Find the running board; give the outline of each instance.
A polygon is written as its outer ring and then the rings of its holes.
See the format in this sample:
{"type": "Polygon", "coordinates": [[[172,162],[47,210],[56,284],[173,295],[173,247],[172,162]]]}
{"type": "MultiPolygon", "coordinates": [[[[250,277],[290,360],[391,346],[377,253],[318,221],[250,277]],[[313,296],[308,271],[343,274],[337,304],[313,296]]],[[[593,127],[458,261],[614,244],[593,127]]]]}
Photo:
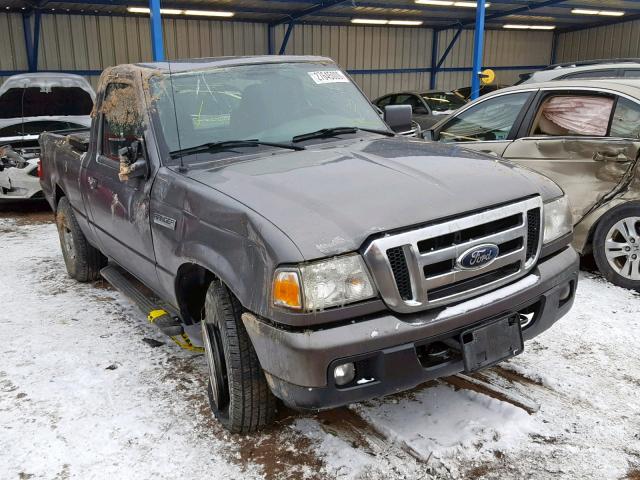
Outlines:
{"type": "Polygon", "coordinates": [[[103,278],[137,305],[140,310],[146,315],[148,320],[155,325],[166,335],[170,337],[182,336],[184,331],[180,317],[176,311],[162,302],[156,297],[151,294],[146,292],[147,289],[119,267],[115,265],[109,265],[101,269],[100,273],[103,278]]]}

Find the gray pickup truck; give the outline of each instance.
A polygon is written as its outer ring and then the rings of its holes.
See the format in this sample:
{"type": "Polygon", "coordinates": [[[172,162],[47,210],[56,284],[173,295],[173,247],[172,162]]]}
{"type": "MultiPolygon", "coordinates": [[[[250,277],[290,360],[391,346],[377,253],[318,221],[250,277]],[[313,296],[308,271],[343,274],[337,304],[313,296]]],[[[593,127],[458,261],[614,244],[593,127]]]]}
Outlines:
{"type": "Polygon", "coordinates": [[[270,423],[276,413],[276,397],[295,409],[325,409],[408,389],[433,378],[484,368],[523,352],[523,342],[545,331],[571,308],[578,279],[578,256],[571,246],[572,224],[566,197],[558,186],[541,174],[456,146],[429,143],[397,136],[388,127],[410,122],[410,110],[403,106],[387,108],[384,120],[348,76],[326,57],[262,56],[123,65],[107,69],[102,75],[90,131],[42,135],[41,183],[55,214],[68,274],[82,282],[104,277],[135,300],[161,330],[192,349],[201,345],[208,361],[210,407],[225,427],[234,432],[251,432],[270,423]]]}

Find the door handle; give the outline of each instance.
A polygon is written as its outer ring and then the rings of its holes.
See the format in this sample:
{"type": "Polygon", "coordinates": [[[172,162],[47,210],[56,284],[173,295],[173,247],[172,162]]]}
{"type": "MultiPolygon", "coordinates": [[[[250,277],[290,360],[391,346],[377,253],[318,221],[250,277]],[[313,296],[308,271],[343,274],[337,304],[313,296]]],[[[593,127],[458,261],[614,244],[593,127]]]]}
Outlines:
{"type": "Polygon", "coordinates": [[[97,181],[98,180],[93,177],[89,177],[91,176],[87,177],[87,181],[89,188],[93,190],[94,189],[96,188],[98,183],[97,181]]]}
{"type": "Polygon", "coordinates": [[[605,151],[603,152],[596,152],[593,157],[594,161],[612,162],[619,163],[627,163],[632,160],[626,156],[623,152],[615,152],[605,151]]]}

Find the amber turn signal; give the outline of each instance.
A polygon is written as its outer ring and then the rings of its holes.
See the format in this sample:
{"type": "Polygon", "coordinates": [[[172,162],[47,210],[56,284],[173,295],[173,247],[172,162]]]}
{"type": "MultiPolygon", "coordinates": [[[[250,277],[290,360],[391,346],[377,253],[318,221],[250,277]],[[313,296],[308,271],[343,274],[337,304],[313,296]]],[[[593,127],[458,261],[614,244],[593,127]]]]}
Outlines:
{"type": "Polygon", "coordinates": [[[301,291],[298,273],[294,271],[280,271],[275,274],[273,285],[273,301],[274,305],[298,310],[302,308],[301,291]]]}

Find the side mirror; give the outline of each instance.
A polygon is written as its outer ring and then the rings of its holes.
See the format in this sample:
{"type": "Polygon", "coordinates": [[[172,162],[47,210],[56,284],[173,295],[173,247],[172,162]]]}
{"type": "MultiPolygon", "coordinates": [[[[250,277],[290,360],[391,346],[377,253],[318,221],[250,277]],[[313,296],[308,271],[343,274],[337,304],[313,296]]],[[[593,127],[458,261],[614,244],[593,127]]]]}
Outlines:
{"type": "Polygon", "coordinates": [[[119,178],[122,183],[134,178],[147,178],[149,171],[148,164],[143,154],[142,143],[140,140],[136,140],[127,147],[123,147],[118,150],[119,162],[119,178]]]}
{"type": "Polygon", "coordinates": [[[423,106],[417,106],[413,108],[413,112],[414,114],[423,115],[428,115],[429,113],[427,109],[423,106]]]}
{"type": "Polygon", "coordinates": [[[384,120],[391,129],[395,132],[399,132],[411,130],[412,126],[412,107],[409,105],[389,105],[384,108],[384,120]]]}

